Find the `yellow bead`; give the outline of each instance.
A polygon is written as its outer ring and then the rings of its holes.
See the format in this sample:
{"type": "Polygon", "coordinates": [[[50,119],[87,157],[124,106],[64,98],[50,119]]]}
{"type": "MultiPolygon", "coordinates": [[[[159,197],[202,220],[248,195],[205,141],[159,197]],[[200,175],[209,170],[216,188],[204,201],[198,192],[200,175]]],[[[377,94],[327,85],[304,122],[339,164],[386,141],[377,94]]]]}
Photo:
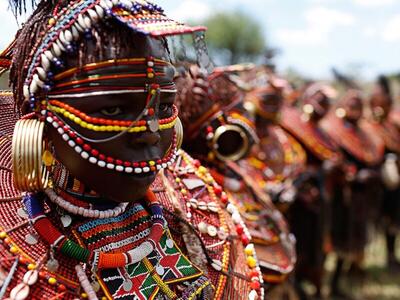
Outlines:
{"type": "Polygon", "coordinates": [[[246,247],[245,250],[246,255],[248,256],[252,256],[254,253],[254,249],[251,247],[246,247]]]}
{"type": "Polygon", "coordinates": [[[112,129],[112,131],[119,131],[119,128],[121,127],[117,126],[113,126],[112,129]]]}
{"type": "Polygon", "coordinates": [[[156,165],[155,164],[155,162],[153,161],[149,161],[149,165],[152,166],[156,165]]]}
{"type": "Polygon", "coordinates": [[[180,183],[181,181],[181,179],[179,178],[177,178],[175,179],[176,183],[180,183]]]}
{"type": "Polygon", "coordinates": [[[255,268],[257,266],[257,262],[255,258],[251,256],[248,256],[247,259],[247,263],[250,268],[255,268]]]}
{"type": "Polygon", "coordinates": [[[32,264],[30,264],[27,266],[28,270],[32,270],[36,269],[36,264],[30,263],[32,264]]]}
{"type": "Polygon", "coordinates": [[[104,296],[100,299],[103,300],[108,300],[108,298],[104,296]]]}
{"type": "Polygon", "coordinates": [[[93,130],[94,126],[95,125],[91,124],[88,123],[87,125],[87,129],[92,130],[93,130]]]}
{"type": "Polygon", "coordinates": [[[50,167],[54,162],[54,158],[50,151],[46,150],[45,150],[42,156],[42,160],[45,165],[45,166],[50,167]]]}
{"type": "Polygon", "coordinates": [[[1,232],[0,233],[0,238],[3,239],[7,237],[7,233],[3,231],[1,232]]]}
{"type": "Polygon", "coordinates": [[[49,25],[51,26],[55,25],[56,21],[55,18],[50,18],[48,22],[49,25]]]}
{"type": "Polygon", "coordinates": [[[10,249],[10,252],[14,254],[18,253],[18,249],[14,246],[13,245],[10,249]]]}
{"type": "Polygon", "coordinates": [[[205,166],[200,166],[198,169],[198,171],[202,174],[208,173],[207,172],[207,168],[203,167],[205,166]]]}
{"type": "Polygon", "coordinates": [[[86,293],[81,293],[81,297],[85,299],[89,297],[88,296],[86,293]]]}
{"type": "Polygon", "coordinates": [[[51,277],[48,279],[48,283],[52,285],[55,285],[57,283],[57,279],[53,277],[51,277]]]}
{"type": "Polygon", "coordinates": [[[186,189],[182,189],[181,192],[183,195],[187,194],[187,190],[186,189]]]}
{"type": "Polygon", "coordinates": [[[80,121],[81,120],[77,117],[75,117],[74,116],[73,121],[78,124],[80,121]]]}
{"type": "MultiPolygon", "coordinates": [[[[157,91],[154,89],[151,90],[151,95],[155,95],[157,91]]],[[[150,78],[150,77],[149,76],[149,78],[150,78]]]]}

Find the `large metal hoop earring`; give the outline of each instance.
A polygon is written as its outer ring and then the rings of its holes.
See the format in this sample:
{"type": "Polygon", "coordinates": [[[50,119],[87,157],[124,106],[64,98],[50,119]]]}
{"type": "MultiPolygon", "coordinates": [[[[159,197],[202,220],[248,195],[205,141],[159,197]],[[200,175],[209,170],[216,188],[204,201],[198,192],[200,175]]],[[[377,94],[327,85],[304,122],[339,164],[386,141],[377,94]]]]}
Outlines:
{"type": "Polygon", "coordinates": [[[49,172],[46,165],[43,160],[45,155],[49,151],[45,151],[45,145],[43,137],[44,127],[44,122],[30,119],[28,120],[19,120],[15,125],[12,143],[12,156],[14,180],[15,186],[18,190],[28,192],[36,192],[41,191],[48,187],[49,177],[49,172]]]}
{"type": "Polygon", "coordinates": [[[178,117],[175,124],[175,130],[177,142],[177,149],[180,149],[182,145],[183,141],[183,134],[184,136],[183,126],[180,119],[178,117]]]}

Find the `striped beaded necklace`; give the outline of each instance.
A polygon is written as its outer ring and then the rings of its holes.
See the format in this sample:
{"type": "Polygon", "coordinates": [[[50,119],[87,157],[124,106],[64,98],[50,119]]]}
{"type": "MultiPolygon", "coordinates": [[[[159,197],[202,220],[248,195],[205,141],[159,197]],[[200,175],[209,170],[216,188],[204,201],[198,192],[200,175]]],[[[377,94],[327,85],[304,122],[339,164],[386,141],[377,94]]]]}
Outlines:
{"type": "Polygon", "coordinates": [[[79,245],[70,239],[66,237],[56,228],[45,214],[42,194],[26,194],[23,200],[31,222],[34,228],[45,242],[63,254],[69,257],[90,265],[93,270],[125,267],[127,265],[140,261],[147,256],[154,250],[155,246],[159,241],[166,225],[161,206],[158,202],[153,192],[148,191],[146,197],[151,213],[151,217],[152,225],[148,239],[137,247],[126,252],[120,253],[107,253],[99,251],[91,251],[79,245]]]}

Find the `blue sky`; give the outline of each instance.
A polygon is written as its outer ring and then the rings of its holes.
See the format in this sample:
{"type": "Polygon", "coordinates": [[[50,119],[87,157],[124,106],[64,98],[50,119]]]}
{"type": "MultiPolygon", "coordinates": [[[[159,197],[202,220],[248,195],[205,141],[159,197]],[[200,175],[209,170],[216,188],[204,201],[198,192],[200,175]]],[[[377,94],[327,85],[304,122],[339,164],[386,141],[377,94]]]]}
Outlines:
{"type": "MultiPolygon", "coordinates": [[[[362,70],[365,77],[370,78],[381,72],[393,72],[400,71],[400,0],[394,0],[238,0],[158,0],[157,2],[164,7],[168,15],[181,20],[185,19],[200,20],[218,10],[240,10],[246,12],[258,20],[265,30],[265,36],[270,45],[281,49],[282,53],[277,61],[280,71],[291,67],[309,76],[317,78],[327,78],[331,67],[336,66],[344,70],[348,70],[359,66],[363,66],[362,70]]],[[[7,11],[7,0],[0,0],[0,17],[2,21],[0,28],[0,46],[3,48],[17,30],[17,25],[10,11],[7,11]]]]}

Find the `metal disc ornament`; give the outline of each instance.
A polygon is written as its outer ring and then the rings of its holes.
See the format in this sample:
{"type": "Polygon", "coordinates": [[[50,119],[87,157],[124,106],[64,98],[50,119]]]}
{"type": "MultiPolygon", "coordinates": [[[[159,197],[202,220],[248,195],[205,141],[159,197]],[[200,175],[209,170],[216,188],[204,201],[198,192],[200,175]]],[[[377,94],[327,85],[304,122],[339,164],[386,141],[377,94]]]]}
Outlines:
{"type": "Polygon", "coordinates": [[[159,125],[158,120],[153,119],[153,120],[148,121],[148,125],[151,132],[157,132],[159,129],[159,125]]]}
{"type": "Polygon", "coordinates": [[[131,280],[128,279],[124,281],[123,284],[123,289],[127,292],[131,290],[133,286],[133,284],[131,280]]]}
{"type": "Polygon", "coordinates": [[[63,215],[61,218],[61,223],[62,223],[64,228],[65,228],[69,227],[72,223],[72,219],[70,215],[63,215]]]}
{"type": "Polygon", "coordinates": [[[34,245],[38,243],[38,241],[37,237],[32,234],[27,234],[25,237],[25,241],[30,245],[34,245]]]}
{"type": "Polygon", "coordinates": [[[46,264],[46,268],[51,272],[55,272],[57,271],[59,267],[59,263],[56,259],[52,258],[48,260],[46,264]]]}

